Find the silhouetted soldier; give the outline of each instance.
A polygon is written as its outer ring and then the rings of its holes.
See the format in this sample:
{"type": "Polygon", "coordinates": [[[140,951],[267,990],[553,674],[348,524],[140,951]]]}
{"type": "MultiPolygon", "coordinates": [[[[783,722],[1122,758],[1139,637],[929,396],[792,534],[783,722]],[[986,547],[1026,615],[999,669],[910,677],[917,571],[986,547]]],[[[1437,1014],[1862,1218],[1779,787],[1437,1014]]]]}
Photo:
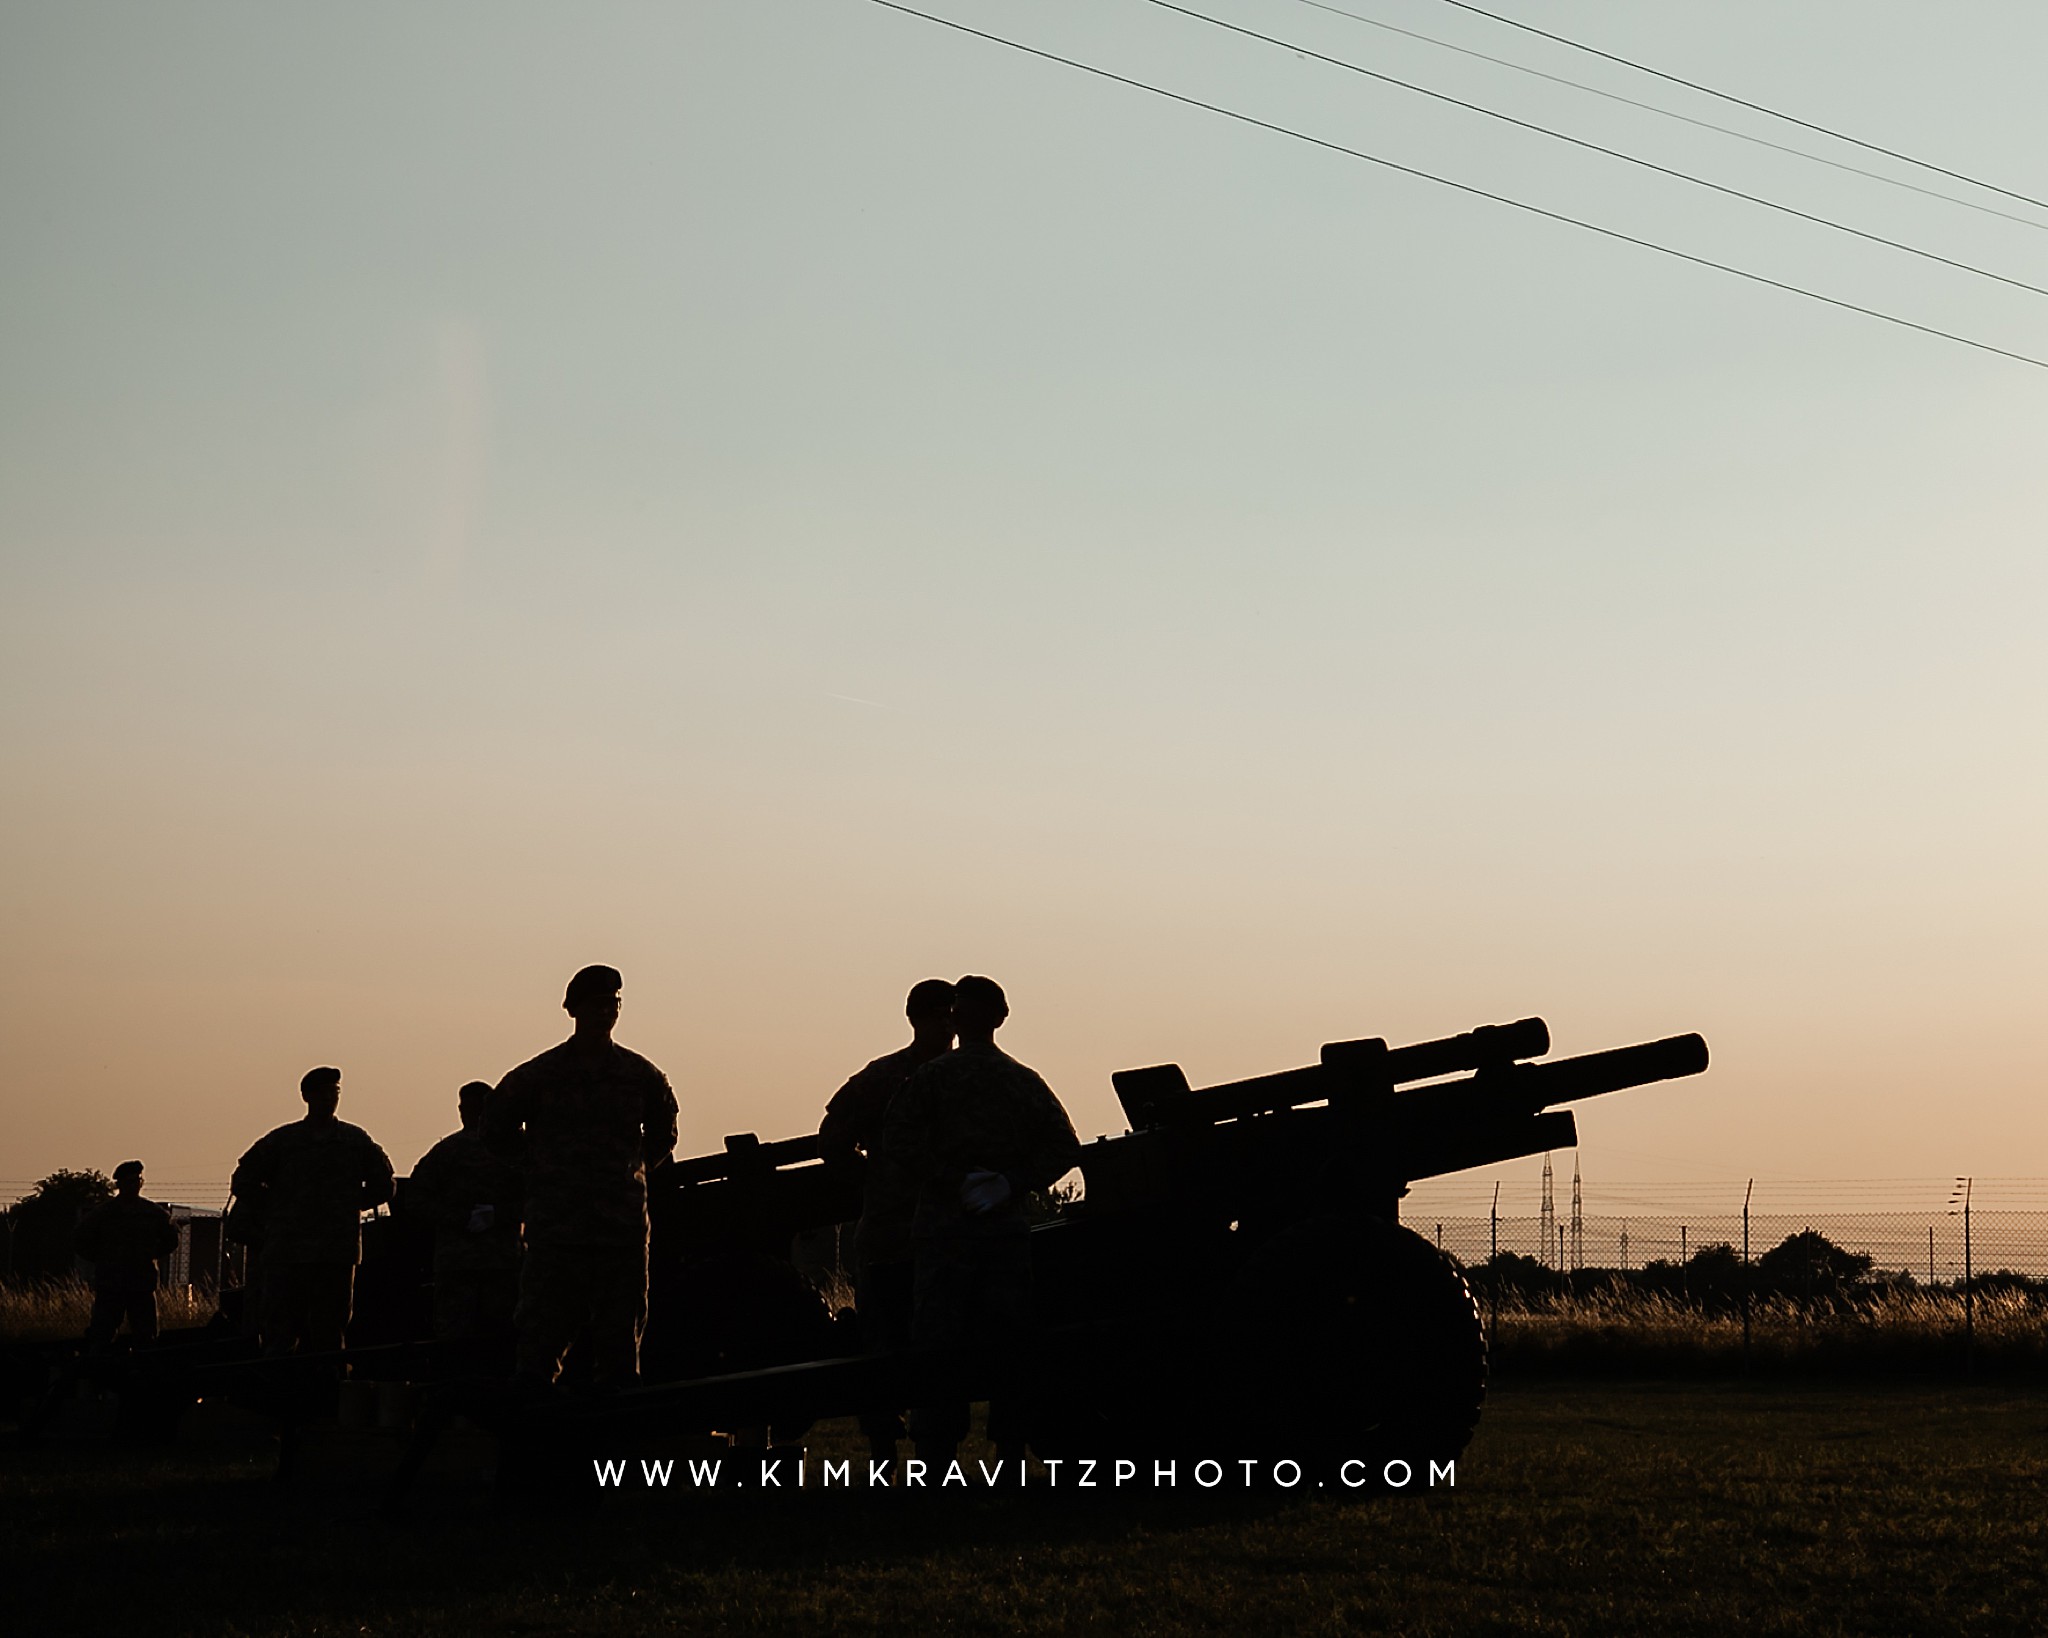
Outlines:
{"type": "Polygon", "coordinates": [[[623,1388],[637,1380],[639,1345],[647,1314],[647,1172],[670,1159],[677,1137],[677,1102],[659,1068],[610,1039],[620,1011],[621,974],[608,966],[590,966],[571,978],[563,1004],[576,1025],[570,1039],[509,1072],[489,1097],[487,1122],[494,1148],[519,1155],[524,1182],[527,1250],[521,1274],[517,1315],[517,1375],[529,1387],[552,1386],[571,1343],[587,1334],[593,1386],[623,1388]]]}
{"type": "Polygon", "coordinates": [[[77,1253],[93,1262],[94,1299],[86,1334],[86,1342],[99,1349],[110,1343],[125,1318],[133,1341],[146,1344],[158,1335],[155,1293],[159,1284],[159,1260],[175,1251],[180,1237],[166,1208],[141,1196],[145,1172],[141,1161],[129,1160],[117,1166],[113,1174],[117,1195],[80,1224],[76,1237],[77,1253]]]}
{"type": "Polygon", "coordinates": [[[464,1084],[457,1096],[462,1129],[436,1143],[415,1166],[403,1191],[404,1210],[432,1224],[435,1339],[462,1351],[465,1365],[480,1365],[512,1339],[521,1260],[522,1189],[517,1167],[486,1144],[484,1123],[492,1086],[481,1081],[464,1084]]]}
{"type": "MultiPolygon", "coordinates": [[[[930,978],[912,987],[905,1008],[914,1036],[911,1044],[869,1063],[847,1081],[829,1102],[819,1130],[819,1153],[828,1166],[861,1167],[864,1208],[856,1228],[854,1258],[857,1309],[866,1348],[878,1352],[909,1345],[915,1301],[912,1229],[916,1187],[892,1160],[882,1139],[890,1104],[915,1071],[953,1047],[953,984],[930,978]]],[[[893,1407],[872,1410],[861,1417],[873,1457],[889,1460],[902,1433],[901,1411],[893,1407]]]]}
{"type": "Polygon", "coordinates": [[[230,1186],[234,1195],[253,1203],[263,1225],[258,1257],[260,1269],[260,1330],[265,1355],[341,1350],[351,1315],[355,1272],[361,1257],[361,1213],[393,1198],[393,1168],[383,1149],[362,1129],[335,1117],[341,1093],[341,1071],[330,1066],[310,1070],[300,1082],[306,1116],[265,1134],[239,1161],[230,1186]]]}
{"type": "MultiPolygon", "coordinates": [[[[920,1346],[977,1345],[990,1351],[1021,1342],[1030,1323],[1030,1261],[1024,1206],[1027,1194],[1048,1187],[1080,1160],[1080,1145],[1063,1107],[1041,1077],[997,1048],[992,1037],[1009,1015],[1002,988],[988,978],[968,975],[955,984],[953,1016],[960,1046],[920,1068],[893,1102],[884,1131],[887,1150],[918,1187],[913,1232],[916,1267],[914,1339],[920,1346]]],[[[911,1429],[920,1458],[944,1465],[968,1429],[968,1407],[964,1401],[912,1410],[911,1429]]],[[[1001,1454],[1022,1456],[1018,1430],[1008,1425],[1008,1406],[992,1401],[990,1434],[1001,1454]]]]}

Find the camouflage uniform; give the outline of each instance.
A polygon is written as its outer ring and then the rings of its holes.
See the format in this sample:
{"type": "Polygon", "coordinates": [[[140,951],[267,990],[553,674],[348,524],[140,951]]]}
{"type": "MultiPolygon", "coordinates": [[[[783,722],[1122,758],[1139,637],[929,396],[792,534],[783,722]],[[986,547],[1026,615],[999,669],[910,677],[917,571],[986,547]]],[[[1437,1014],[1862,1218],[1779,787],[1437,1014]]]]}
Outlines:
{"type": "Polygon", "coordinates": [[[265,1354],[335,1351],[343,1347],[352,1304],[355,1269],[361,1257],[360,1213],[393,1198],[394,1172],[387,1155],[363,1129],[338,1119],[307,1117],[266,1133],[239,1161],[231,1183],[231,1192],[247,1200],[261,1196],[264,1225],[260,1247],[262,1335],[265,1354]]]}
{"type": "Polygon", "coordinates": [[[573,1038],[506,1074],[488,1101],[487,1131],[495,1149],[520,1156],[525,1192],[527,1254],[520,1274],[517,1372],[524,1379],[553,1383],[570,1344],[588,1330],[594,1383],[627,1387],[637,1378],[639,1344],[647,1313],[647,1241],[646,1171],[671,1157],[677,1136],[677,1103],[666,1077],[647,1059],[609,1041],[590,1043],[573,1038]]]}
{"type": "MultiPolygon", "coordinates": [[[[912,1076],[935,1056],[913,1045],[874,1060],[850,1078],[830,1100],[819,1130],[819,1154],[828,1164],[849,1162],[857,1150],[865,1153],[862,1215],[856,1227],[855,1256],[857,1272],[899,1264],[907,1270],[913,1257],[912,1218],[916,1201],[916,1184],[883,1141],[888,1111],[895,1098],[912,1076]]],[[[908,1312],[902,1330],[907,1341],[908,1312]]]]}
{"type": "MultiPolygon", "coordinates": [[[[1041,1077],[992,1045],[965,1045],[918,1070],[894,1101],[886,1124],[885,1145],[917,1186],[913,1231],[916,1260],[915,1341],[921,1346],[1015,1344],[1029,1327],[1030,1255],[1023,1211],[1026,1194],[1047,1187],[1080,1161],[1080,1145],[1065,1111],[1041,1077]],[[964,1175],[975,1170],[998,1173],[1009,1182],[1009,1198],[987,1212],[973,1213],[960,1200],[964,1175]]],[[[913,1412],[913,1430],[921,1441],[956,1442],[967,1430],[967,1406],[959,1402],[913,1412]]]]}
{"type": "Polygon", "coordinates": [[[86,1334],[89,1343],[102,1344],[111,1341],[124,1317],[136,1342],[152,1341],[158,1333],[155,1295],[159,1282],[158,1260],[173,1253],[180,1237],[166,1207],[138,1196],[114,1198],[82,1222],[75,1237],[78,1254],[93,1262],[94,1301],[86,1334]]]}
{"type": "MultiPolygon", "coordinates": [[[[863,1213],[856,1227],[854,1252],[856,1303],[865,1346],[877,1353],[907,1346],[911,1339],[914,1299],[912,1221],[917,1189],[882,1140],[892,1101],[915,1072],[938,1055],[914,1044],[872,1061],[850,1078],[830,1100],[819,1130],[819,1155],[829,1165],[851,1163],[864,1151],[863,1213]]],[[[863,1429],[873,1442],[901,1435],[900,1410],[871,1409],[862,1416],[863,1429]]]]}
{"type": "Polygon", "coordinates": [[[436,1339],[460,1345],[489,1345],[511,1337],[522,1252],[521,1234],[522,1190],[517,1168],[488,1146],[481,1132],[464,1129],[441,1140],[419,1160],[405,1186],[404,1207],[434,1227],[433,1279],[436,1339]]]}

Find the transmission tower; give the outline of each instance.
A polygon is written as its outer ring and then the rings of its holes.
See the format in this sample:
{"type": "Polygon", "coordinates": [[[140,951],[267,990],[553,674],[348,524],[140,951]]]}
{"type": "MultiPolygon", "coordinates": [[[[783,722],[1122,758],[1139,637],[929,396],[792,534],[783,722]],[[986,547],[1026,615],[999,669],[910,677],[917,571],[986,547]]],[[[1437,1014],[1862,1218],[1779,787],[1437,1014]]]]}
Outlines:
{"type": "Polygon", "coordinates": [[[1581,1179],[1578,1156],[1575,1151],[1574,1172],[1572,1183],[1570,1229],[1569,1235],[1571,1268],[1575,1272],[1584,1269],[1584,1256],[1581,1179]]]}
{"type": "MultiPolygon", "coordinates": [[[[1545,1265],[1549,1265],[1553,1253],[1557,1251],[1557,1231],[1553,1187],[1553,1173],[1551,1155],[1546,1151],[1543,1164],[1541,1188],[1540,1232],[1542,1243],[1541,1257],[1545,1265]]],[[[1563,1258],[1559,1255],[1559,1265],[1561,1270],[1563,1258]]]]}

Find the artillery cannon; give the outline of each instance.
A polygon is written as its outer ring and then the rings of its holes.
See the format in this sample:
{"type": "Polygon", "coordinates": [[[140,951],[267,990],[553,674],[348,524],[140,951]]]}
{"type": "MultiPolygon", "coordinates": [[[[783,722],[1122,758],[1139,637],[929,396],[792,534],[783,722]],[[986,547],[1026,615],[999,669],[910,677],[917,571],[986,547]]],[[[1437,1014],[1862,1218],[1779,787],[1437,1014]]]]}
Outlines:
{"type": "MultiPolygon", "coordinates": [[[[956,1359],[947,1366],[978,1387],[1003,1378],[1026,1399],[1032,1442],[1041,1453],[1172,1451],[1391,1454],[1411,1459],[1455,1454],[1471,1436],[1485,1391],[1485,1343],[1475,1303],[1457,1264],[1397,1221],[1400,1199],[1414,1181],[1577,1144],[1574,1114],[1553,1106],[1705,1070],[1707,1044],[1694,1034],[1542,1064],[1550,1033],[1540,1018],[1398,1048],[1376,1039],[1326,1044],[1314,1065],[1196,1090],[1175,1064],[1120,1072],[1111,1077],[1131,1130],[1083,1146],[1084,1199],[1031,1231],[1038,1338],[1023,1361],[956,1359]]],[[[931,1375],[932,1360],[821,1358],[832,1342],[818,1300],[783,1280],[728,1309],[724,1339],[709,1344],[704,1308],[686,1300],[694,1271],[740,1258],[761,1269],[799,1233],[858,1215],[859,1179],[823,1165],[813,1135],[765,1144],[749,1134],[657,1174],[652,1189],[654,1291],[646,1362],[650,1379],[685,1378],[639,1391],[613,1413],[674,1426],[730,1426],[743,1417],[786,1425],[851,1412],[931,1375]],[[694,1331],[696,1361],[723,1347],[725,1372],[710,1379],[680,1368],[694,1331]]]]}
{"type": "MultiPolygon", "coordinates": [[[[1705,1070],[1707,1044],[1693,1034],[1547,1063],[1548,1027],[1531,1019],[1398,1048],[1376,1039],[1328,1043],[1312,1065],[1196,1090],[1175,1064],[1112,1075],[1130,1130],[1083,1146],[1084,1198],[1031,1230],[1036,1332],[1027,1350],[999,1360],[970,1352],[861,1355],[857,1333],[789,1259],[793,1237],[859,1216],[861,1177],[821,1161],[815,1134],[765,1144],[751,1134],[728,1138],[722,1152],[676,1161],[650,1177],[650,1308],[641,1387],[570,1416],[593,1434],[688,1434],[748,1427],[791,1431],[880,1404],[1015,1392],[1038,1454],[1442,1458],[1457,1454],[1476,1427],[1486,1383],[1486,1343],[1473,1297],[1456,1262],[1399,1223],[1399,1201],[1414,1181],[1577,1144],[1574,1114],[1554,1106],[1705,1070]]],[[[428,1324],[429,1237],[401,1215],[371,1224],[349,1357],[359,1375],[415,1374],[428,1324]]],[[[194,1354],[208,1369],[178,1372],[167,1358],[137,1378],[161,1396],[269,1383],[313,1364],[194,1354]]]]}

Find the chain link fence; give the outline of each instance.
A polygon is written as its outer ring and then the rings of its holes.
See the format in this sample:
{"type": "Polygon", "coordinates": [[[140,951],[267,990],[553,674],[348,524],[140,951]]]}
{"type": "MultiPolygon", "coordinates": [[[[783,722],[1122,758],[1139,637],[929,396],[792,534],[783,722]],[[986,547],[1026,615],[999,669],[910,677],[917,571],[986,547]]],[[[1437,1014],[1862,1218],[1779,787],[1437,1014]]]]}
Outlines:
{"type": "Polygon", "coordinates": [[[1742,1180],[1720,1185],[1585,1184],[1575,1211],[1569,1178],[1555,1182],[1550,1210],[1523,1185],[1501,1194],[1453,1179],[1417,1184],[1402,1207],[1403,1220],[1471,1268],[1508,1255],[1563,1273],[1589,1270],[1640,1271],[1657,1262],[1684,1266],[1708,1248],[1729,1247],[1752,1263],[1798,1235],[1817,1233],[1852,1256],[1869,1258],[1869,1273],[1927,1285],[1954,1284],[1981,1274],[2013,1274],[2031,1281],[2048,1281],[2048,1178],[1943,1178],[1866,1180],[1742,1180]]]}
{"type": "Polygon", "coordinates": [[[1722,1185],[1592,1185],[1552,1178],[1548,1191],[1446,1178],[1417,1186],[1403,1205],[1403,1219],[1465,1265],[1503,1365],[1599,1364],[1673,1369],[1713,1362],[1745,1370],[1803,1363],[1831,1367],[1910,1365],[1962,1373],[2048,1365],[2048,1178],[1746,1180],[1722,1185]]]}

